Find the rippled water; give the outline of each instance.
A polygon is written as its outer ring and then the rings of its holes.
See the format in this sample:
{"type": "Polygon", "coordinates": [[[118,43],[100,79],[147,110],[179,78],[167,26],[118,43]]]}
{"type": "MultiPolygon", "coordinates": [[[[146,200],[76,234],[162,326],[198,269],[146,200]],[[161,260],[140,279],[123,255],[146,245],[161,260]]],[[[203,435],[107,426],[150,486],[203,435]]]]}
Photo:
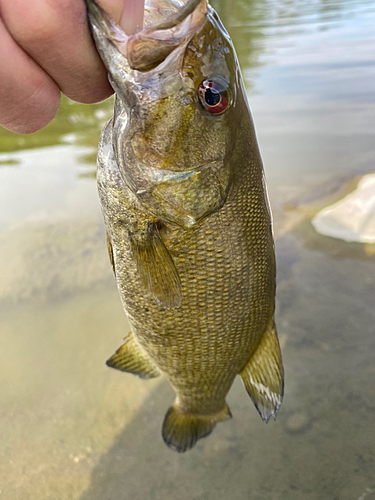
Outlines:
{"type": "Polygon", "coordinates": [[[235,418],[217,427],[209,439],[200,441],[193,451],[180,456],[165,448],[160,436],[160,425],[174,395],[165,380],[145,381],[107,369],[103,363],[119,345],[128,330],[106,253],[105,234],[96,193],[94,157],[100,127],[111,114],[112,100],[90,107],[64,101],[57,120],[44,130],[31,136],[19,136],[0,130],[0,386],[0,498],[8,500],[65,500],[153,499],[212,500],[232,498],[239,500],[375,500],[375,245],[350,244],[317,235],[308,221],[321,206],[344,194],[361,174],[375,170],[375,7],[373,1],[273,1],[217,0],[214,4],[234,40],[243,70],[266,170],[275,221],[278,268],[277,319],[286,370],[286,395],[277,421],[264,426],[238,380],[227,398],[235,418]]]}

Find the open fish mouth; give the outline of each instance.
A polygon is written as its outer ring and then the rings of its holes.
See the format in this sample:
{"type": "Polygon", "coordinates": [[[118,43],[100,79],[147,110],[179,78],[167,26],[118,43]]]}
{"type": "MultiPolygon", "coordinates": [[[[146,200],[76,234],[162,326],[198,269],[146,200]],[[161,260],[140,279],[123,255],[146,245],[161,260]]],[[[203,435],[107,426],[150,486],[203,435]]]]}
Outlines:
{"type": "Polygon", "coordinates": [[[100,36],[104,36],[112,42],[120,53],[125,56],[131,69],[143,72],[150,71],[164,61],[168,55],[192,36],[205,21],[207,10],[207,0],[147,0],[145,4],[143,28],[133,35],[127,35],[123,29],[118,25],[92,0],[86,0],[90,21],[94,31],[100,31],[100,36]]]}

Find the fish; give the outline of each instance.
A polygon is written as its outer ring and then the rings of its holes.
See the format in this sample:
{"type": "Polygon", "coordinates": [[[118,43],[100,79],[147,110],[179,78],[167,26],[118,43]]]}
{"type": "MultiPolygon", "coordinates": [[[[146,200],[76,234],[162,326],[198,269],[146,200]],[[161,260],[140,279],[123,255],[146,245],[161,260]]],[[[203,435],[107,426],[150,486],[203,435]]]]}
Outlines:
{"type": "Polygon", "coordinates": [[[190,450],[198,440],[210,434],[217,423],[233,417],[225,399],[238,374],[263,421],[275,418],[282,402],[284,387],[283,363],[274,319],[276,270],[272,222],[262,162],[240,68],[232,41],[214,9],[204,0],[150,0],[145,7],[145,25],[129,36],[92,0],[86,0],[91,31],[98,51],[108,71],[108,76],[115,93],[114,115],[104,127],[99,140],[97,182],[102,211],[107,232],[108,250],[122,303],[132,329],[124,343],[107,362],[107,366],[148,379],[164,374],[176,393],[176,398],[166,413],[162,426],[162,436],[167,446],[180,453],[190,450]]]}

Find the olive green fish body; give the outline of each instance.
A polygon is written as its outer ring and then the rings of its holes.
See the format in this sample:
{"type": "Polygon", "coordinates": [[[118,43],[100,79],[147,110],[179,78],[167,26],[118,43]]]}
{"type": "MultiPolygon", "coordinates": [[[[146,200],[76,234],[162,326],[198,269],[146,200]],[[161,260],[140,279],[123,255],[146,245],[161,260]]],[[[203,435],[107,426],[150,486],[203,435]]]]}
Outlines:
{"type": "MultiPolygon", "coordinates": [[[[118,66],[114,69],[98,28],[94,34],[98,48],[107,65],[117,96],[114,116],[103,130],[98,151],[98,183],[102,209],[108,234],[109,250],[121,298],[133,330],[124,344],[108,362],[110,366],[148,378],[164,373],[176,392],[176,401],[167,413],[163,426],[165,443],[180,452],[193,446],[197,439],[210,433],[217,422],[231,417],[225,399],[236,375],[240,374],[247,390],[264,420],[276,415],[282,399],[283,387],[282,363],[273,316],[275,300],[275,262],[271,218],[266,194],[262,164],[235,54],[228,36],[213,10],[201,1],[190,16],[191,33],[186,27],[180,44],[153,69],[151,58],[145,68],[133,69],[123,60],[120,65],[130,81],[122,89],[118,66]]],[[[90,21],[98,26],[98,17],[90,10],[90,21]]],[[[160,56],[159,37],[156,51],[160,56]]]]}

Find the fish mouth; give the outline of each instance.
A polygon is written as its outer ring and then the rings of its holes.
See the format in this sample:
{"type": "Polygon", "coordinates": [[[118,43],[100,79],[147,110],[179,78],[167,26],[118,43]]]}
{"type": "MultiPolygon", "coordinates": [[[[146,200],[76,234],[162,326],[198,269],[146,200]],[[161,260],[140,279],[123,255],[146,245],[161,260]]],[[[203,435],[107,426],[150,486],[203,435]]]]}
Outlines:
{"type": "Polygon", "coordinates": [[[125,56],[130,68],[142,72],[146,72],[152,70],[164,61],[169,54],[191,37],[194,32],[204,23],[208,9],[207,0],[146,0],[144,15],[144,27],[133,35],[127,35],[124,30],[109,17],[98,5],[94,0],[86,0],[89,18],[98,49],[103,45],[103,36],[114,45],[121,54],[125,56]]]}

